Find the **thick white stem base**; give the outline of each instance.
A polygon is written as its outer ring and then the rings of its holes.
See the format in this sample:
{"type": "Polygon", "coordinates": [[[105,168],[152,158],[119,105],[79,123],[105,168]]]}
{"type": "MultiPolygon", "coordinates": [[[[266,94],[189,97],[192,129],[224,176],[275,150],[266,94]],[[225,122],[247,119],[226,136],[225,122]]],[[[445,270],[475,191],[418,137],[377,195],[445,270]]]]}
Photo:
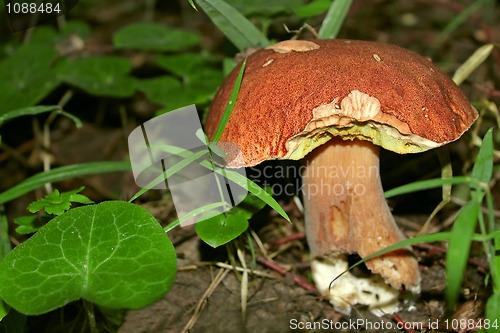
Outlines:
{"type": "MultiPolygon", "coordinates": [[[[344,141],[338,138],[334,138],[308,155],[306,170],[303,180],[304,184],[303,190],[307,239],[314,259],[313,266],[313,276],[318,287],[328,285],[338,274],[338,264],[332,261],[330,256],[358,253],[362,258],[404,239],[394,220],[385,200],[379,174],[379,148],[370,142],[358,140],[344,141]],[[330,273],[324,272],[330,267],[330,273]]],[[[379,282],[374,282],[373,286],[368,287],[366,278],[356,282],[353,275],[351,280],[354,284],[350,290],[370,289],[372,293],[377,294],[382,305],[397,298],[398,290],[404,288],[414,293],[420,293],[420,276],[417,262],[409,249],[401,249],[367,261],[366,265],[373,273],[380,274],[385,282],[393,288],[379,287],[379,282]],[[366,286],[361,289],[359,285],[366,286]]],[[[363,301],[365,292],[357,293],[357,302],[372,306],[376,303],[363,301]]],[[[333,303],[339,304],[336,295],[328,294],[333,303]]],[[[350,288],[333,286],[335,292],[349,289],[350,288]]]]}

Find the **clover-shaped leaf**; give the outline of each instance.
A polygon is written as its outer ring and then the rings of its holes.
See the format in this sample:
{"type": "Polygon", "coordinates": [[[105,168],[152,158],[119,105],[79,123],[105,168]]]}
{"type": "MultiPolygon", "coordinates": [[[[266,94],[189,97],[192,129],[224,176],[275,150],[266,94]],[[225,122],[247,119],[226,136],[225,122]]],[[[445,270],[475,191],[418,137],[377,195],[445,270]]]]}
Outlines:
{"type": "Polygon", "coordinates": [[[163,297],[170,288],[174,280],[176,271],[176,258],[173,246],[156,220],[144,209],[136,205],[119,201],[112,201],[76,208],[56,217],[43,227],[32,237],[11,251],[0,263],[0,298],[19,312],[32,315],[45,313],[75,300],[82,298],[108,308],[141,308],[163,297]]]}
{"type": "Polygon", "coordinates": [[[34,213],[43,209],[44,209],[47,214],[61,215],[66,211],[70,209],[72,201],[73,202],[85,204],[90,204],[95,203],[84,195],[79,194],[85,187],[81,187],[74,190],[61,193],[56,189],[52,192],[44,197],[34,202],[29,205],[28,210],[32,213],[34,213]]]}

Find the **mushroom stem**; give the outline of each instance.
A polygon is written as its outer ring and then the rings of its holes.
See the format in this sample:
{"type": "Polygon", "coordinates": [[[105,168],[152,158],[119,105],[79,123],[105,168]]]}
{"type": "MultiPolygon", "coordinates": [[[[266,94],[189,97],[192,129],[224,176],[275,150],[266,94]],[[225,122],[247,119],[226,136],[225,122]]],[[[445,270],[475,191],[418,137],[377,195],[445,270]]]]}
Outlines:
{"type": "MultiPolygon", "coordinates": [[[[339,138],[332,138],[329,142],[316,149],[308,155],[304,179],[304,199],[307,240],[314,258],[332,254],[358,253],[362,258],[405,238],[395,223],[384,196],[379,174],[379,147],[370,142],[361,140],[345,141],[339,138]]],[[[414,292],[419,292],[420,276],[417,262],[409,249],[401,249],[370,260],[365,264],[372,272],[380,274],[386,282],[396,289],[404,287],[414,292]]]]}

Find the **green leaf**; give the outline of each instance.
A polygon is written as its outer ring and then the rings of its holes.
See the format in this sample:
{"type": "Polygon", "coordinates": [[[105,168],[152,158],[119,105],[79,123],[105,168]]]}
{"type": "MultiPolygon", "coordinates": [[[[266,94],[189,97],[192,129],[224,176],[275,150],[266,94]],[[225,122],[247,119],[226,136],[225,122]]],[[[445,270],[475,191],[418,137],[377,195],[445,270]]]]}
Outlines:
{"type": "Polygon", "coordinates": [[[51,183],[92,174],[98,174],[112,172],[129,171],[131,168],[129,161],[122,161],[118,162],[98,162],[78,164],[56,168],[48,171],[37,174],[27,179],[5,191],[0,194],[0,205],[16,198],[47,183],[51,183]]]}
{"type": "Polygon", "coordinates": [[[61,28],[60,35],[64,37],[66,37],[70,35],[71,34],[75,34],[79,36],[83,39],[85,39],[89,36],[91,32],[91,28],[87,22],[78,20],[68,20],[61,28]]]}
{"type": "Polygon", "coordinates": [[[485,135],[472,170],[471,175],[474,178],[484,183],[488,183],[491,179],[493,171],[493,164],[494,152],[492,132],[492,128],[491,127],[485,135]]]}
{"type": "Polygon", "coordinates": [[[85,189],[85,188],[86,187],[82,186],[78,188],[70,191],[66,191],[62,193],[61,192],[61,197],[63,200],[67,200],[71,202],[75,202],[85,204],[93,204],[94,202],[85,196],[79,193],[85,189]]]}
{"type": "Polygon", "coordinates": [[[62,81],[80,88],[92,95],[100,96],[121,97],[127,97],[133,95],[135,90],[135,80],[127,75],[132,70],[132,64],[128,59],[114,56],[92,56],[92,57],[73,59],[65,59],[60,62],[57,67],[58,76],[62,81]]]}
{"type": "MultiPolygon", "coordinates": [[[[68,199],[71,202],[83,204],[93,204],[94,202],[87,197],[83,195],[79,194],[71,194],[68,199]]],[[[65,193],[63,193],[63,198],[65,195],[65,193]]]]}
{"type": "Polygon", "coordinates": [[[256,0],[252,1],[240,0],[225,0],[228,4],[232,6],[237,10],[243,15],[248,16],[264,16],[268,17],[273,16],[280,14],[291,14],[294,8],[301,6],[303,4],[303,0],[256,0]]]}
{"type": "Polygon", "coordinates": [[[42,198],[32,203],[28,206],[28,210],[32,213],[34,213],[43,209],[47,214],[60,215],[66,211],[70,209],[72,202],[76,202],[84,204],[91,204],[95,202],[82,195],[77,193],[82,191],[85,187],[81,187],[74,190],[61,193],[56,189],[42,198]]]}
{"type": "Polygon", "coordinates": [[[107,308],[125,308],[136,309],[148,305],[164,296],[171,286],[175,278],[176,268],[176,258],[173,246],[154,217],[141,207],[124,202],[115,201],[75,208],[53,219],[32,237],[14,249],[0,263],[0,297],[7,303],[21,313],[33,315],[44,313],[81,298],[107,308]]]}
{"type": "Polygon", "coordinates": [[[61,39],[56,29],[53,27],[45,25],[41,25],[43,26],[38,26],[33,29],[33,33],[30,40],[30,45],[34,45],[53,46],[61,39]]]}
{"type": "Polygon", "coordinates": [[[30,40],[30,44],[47,45],[53,46],[71,34],[76,34],[82,38],[86,38],[90,35],[91,29],[89,25],[85,21],[73,20],[69,20],[58,30],[51,26],[47,25],[36,26],[33,30],[33,33],[30,40]]]}
{"type": "Polygon", "coordinates": [[[0,300],[0,323],[4,317],[8,314],[8,310],[4,303],[0,300]]]}
{"type": "Polygon", "coordinates": [[[224,214],[220,214],[206,220],[196,223],[195,228],[198,235],[203,241],[214,248],[227,243],[238,237],[240,235],[248,229],[248,221],[254,214],[265,206],[265,203],[254,195],[250,194],[239,204],[224,214]]]}
{"type": "Polygon", "coordinates": [[[446,257],[446,269],[447,283],[445,293],[445,298],[449,309],[454,309],[459,295],[470,250],[472,239],[477,222],[479,212],[481,205],[476,201],[471,201],[463,207],[453,225],[449,241],[448,251],[446,257]]]}
{"type": "MultiPolygon", "coordinates": [[[[499,327],[500,323],[499,324],[500,304],[500,294],[496,293],[495,293],[487,300],[485,312],[485,319],[489,319],[490,323],[490,327],[485,331],[488,332],[494,333],[498,332],[499,327]]],[[[483,322],[484,324],[484,319],[483,322]]]]}
{"type": "Polygon", "coordinates": [[[310,17],[322,14],[327,11],[330,7],[332,3],[331,0],[315,0],[313,1],[308,3],[294,9],[296,15],[302,18],[310,18],[310,17]]]}
{"type": "Polygon", "coordinates": [[[217,215],[209,218],[196,223],[195,227],[196,233],[204,242],[213,247],[217,247],[230,242],[248,229],[248,221],[252,216],[266,205],[261,199],[256,197],[255,195],[250,194],[245,197],[245,199],[226,213],[217,215]]]}
{"type": "Polygon", "coordinates": [[[50,216],[43,214],[45,215],[30,215],[18,217],[13,220],[19,226],[14,230],[20,234],[30,234],[36,232],[50,220],[50,216]]]}
{"type": "Polygon", "coordinates": [[[60,215],[69,209],[72,204],[68,201],[62,199],[59,192],[56,188],[54,191],[42,198],[32,203],[28,206],[28,210],[32,213],[34,213],[40,210],[44,209],[47,214],[60,215]]]}
{"type": "Polygon", "coordinates": [[[160,52],[169,51],[179,51],[190,47],[199,45],[201,41],[200,37],[196,34],[178,29],[176,29],[159,24],[142,22],[144,23],[136,23],[128,25],[118,31],[113,38],[113,43],[114,47],[119,48],[136,49],[146,51],[156,51],[160,52]]]}
{"type": "Polygon", "coordinates": [[[30,45],[54,46],[72,34],[76,34],[83,39],[87,38],[90,34],[91,29],[87,23],[83,21],[71,20],[66,22],[59,32],[53,27],[46,25],[38,26],[33,29],[33,34],[30,40],[30,45]]]}
{"type": "MultiPolygon", "coordinates": [[[[179,103],[177,101],[179,96],[176,94],[182,93],[182,86],[180,82],[174,77],[165,75],[158,77],[149,79],[145,79],[137,81],[137,89],[145,94],[148,99],[156,103],[163,105],[176,105],[179,103]]],[[[184,100],[184,97],[180,98],[180,99],[184,100]]]]}
{"type": "Polygon", "coordinates": [[[56,49],[45,45],[25,45],[16,50],[14,54],[0,62],[0,115],[12,110],[34,105],[38,103],[59,85],[59,81],[54,72],[51,66],[57,55],[56,49]]]}
{"type": "Polygon", "coordinates": [[[195,228],[198,235],[203,241],[214,248],[227,243],[231,241],[248,229],[248,220],[244,215],[237,211],[236,213],[220,214],[206,220],[196,223],[195,228]]]}
{"type": "Polygon", "coordinates": [[[227,57],[223,59],[223,73],[224,77],[228,76],[234,68],[236,68],[238,64],[233,58],[227,58],[227,57]]]}
{"type": "Polygon", "coordinates": [[[226,37],[241,51],[245,50],[247,48],[268,46],[270,43],[263,33],[258,30],[255,26],[233,7],[221,0],[196,0],[196,3],[200,6],[213,22],[226,37]]]}
{"type": "Polygon", "coordinates": [[[2,333],[23,333],[27,331],[26,327],[27,319],[26,315],[21,314],[13,309],[9,308],[8,315],[3,319],[1,323],[2,333]]]}
{"type": "Polygon", "coordinates": [[[185,78],[183,83],[171,76],[163,76],[155,78],[141,80],[137,82],[137,89],[145,94],[148,99],[156,103],[166,106],[165,108],[156,112],[159,114],[192,104],[204,104],[209,102],[214,94],[219,84],[222,82],[223,78],[219,71],[209,69],[205,69],[185,78]]]}
{"type": "Polygon", "coordinates": [[[165,55],[161,55],[156,57],[155,61],[159,66],[180,77],[188,79],[192,77],[196,77],[200,71],[211,70],[210,66],[218,62],[216,58],[202,53],[181,53],[183,54],[165,55]]]}
{"type": "Polygon", "coordinates": [[[350,7],[352,3],[352,0],[334,0],[331,5],[324,19],[321,27],[318,34],[320,39],[332,39],[336,38],[348,13],[350,7]]]}

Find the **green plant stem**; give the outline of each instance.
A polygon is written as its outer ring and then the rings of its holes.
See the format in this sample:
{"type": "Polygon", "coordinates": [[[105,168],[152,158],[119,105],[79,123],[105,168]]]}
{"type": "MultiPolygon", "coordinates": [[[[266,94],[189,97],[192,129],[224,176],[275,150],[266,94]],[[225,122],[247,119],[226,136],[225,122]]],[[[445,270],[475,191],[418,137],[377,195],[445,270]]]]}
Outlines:
{"type": "Polygon", "coordinates": [[[156,4],[156,0],[147,0],[146,2],[146,6],[144,14],[144,21],[147,22],[152,22],[154,17],[155,6],[156,4]]]}
{"type": "Polygon", "coordinates": [[[93,303],[87,301],[83,299],[82,301],[88,317],[91,333],[99,333],[98,329],[97,328],[93,303]]]}
{"type": "MultiPolygon", "coordinates": [[[[42,154],[43,166],[43,170],[46,172],[51,169],[51,163],[50,148],[51,144],[50,133],[50,127],[52,123],[60,112],[56,111],[52,111],[44,124],[43,131],[43,150],[42,154]]],[[[71,90],[67,90],[60,100],[57,105],[61,107],[61,110],[73,96],[73,91],[71,90]]],[[[47,193],[51,193],[53,190],[51,183],[45,183],[44,186],[47,193]]]]}

